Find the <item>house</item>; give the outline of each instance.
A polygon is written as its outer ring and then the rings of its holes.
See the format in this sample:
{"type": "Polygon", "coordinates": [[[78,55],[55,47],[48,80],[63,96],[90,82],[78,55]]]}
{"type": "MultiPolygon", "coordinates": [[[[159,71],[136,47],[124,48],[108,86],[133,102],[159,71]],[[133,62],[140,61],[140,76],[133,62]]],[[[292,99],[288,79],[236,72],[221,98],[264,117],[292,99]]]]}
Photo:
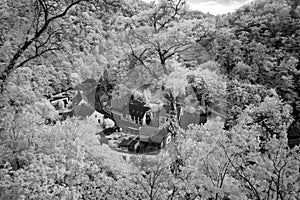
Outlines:
{"type": "MultiPolygon", "coordinates": [[[[97,81],[93,79],[88,79],[86,80],[74,87],[74,91],[76,92],[76,96],[74,97],[78,98],[78,94],[80,93],[84,98],[85,102],[89,103],[94,109],[95,105],[95,97],[96,93],[97,81]]],[[[81,100],[79,96],[79,101],[81,100]]],[[[79,103],[78,101],[77,103],[79,103]]]]}
{"type": "Polygon", "coordinates": [[[160,147],[161,148],[162,148],[171,142],[171,134],[165,129],[160,129],[159,132],[158,132],[151,138],[151,142],[152,142],[159,145],[160,147]]]}
{"type": "MultiPolygon", "coordinates": [[[[139,101],[134,98],[134,95],[127,95],[117,99],[111,99],[111,110],[112,114],[117,126],[121,127],[123,130],[131,132],[132,134],[136,134],[136,130],[143,126],[147,126],[154,127],[158,128],[165,124],[169,119],[170,107],[169,105],[165,104],[157,111],[152,111],[149,106],[149,105],[139,101]]],[[[182,106],[179,102],[176,106],[178,120],[181,127],[187,129],[188,125],[193,123],[198,124],[206,120],[206,116],[200,116],[199,112],[191,113],[184,110],[182,106]]],[[[190,95],[189,100],[190,101],[196,102],[196,95],[190,95]]]]}
{"type": "Polygon", "coordinates": [[[111,112],[113,115],[113,117],[117,125],[117,126],[121,127],[124,131],[127,131],[135,135],[138,135],[138,130],[141,125],[139,119],[133,114],[131,113],[130,115],[130,107],[129,105],[130,95],[127,95],[121,98],[113,99],[111,102],[111,112]]]}
{"type": "Polygon", "coordinates": [[[140,149],[140,143],[138,139],[135,139],[131,140],[131,141],[128,146],[128,149],[129,151],[139,153],[140,149]]]}
{"type": "Polygon", "coordinates": [[[68,108],[71,103],[70,98],[67,96],[61,95],[59,96],[55,96],[50,99],[50,103],[54,106],[56,110],[62,110],[68,108]]]}
{"type": "Polygon", "coordinates": [[[158,149],[162,148],[168,144],[171,140],[171,134],[165,129],[160,129],[155,127],[147,126],[142,126],[139,131],[139,140],[141,144],[141,148],[144,147],[153,147],[154,149],[158,149]]]}
{"type": "Polygon", "coordinates": [[[133,122],[129,113],[129,102],[130,96],[128,95],[125,96],[120,98],[116,98],[112,100],[111,101],[111,111],[113,114],[115,118],[117,118],[128,121],[132,121],[133,122]]]}
{"type": "Polygon", "coordinates": [[[96,87],[97,81],[93,79],[87,79],[73,88],[75,89],[73,90],[78,91],[85,91],[90,89],[94,87],[95,85],[96,87]]]}
{"type": "Polygon", "coordinates": [[[74,114],[73,110],[67,109],[69,110],[64,110],[61,112],[59,112],[60,117],[61,115],[61,120],[67,120],[65,119],[70,118],[74,116],[74,114]]]}
{"type": "Polygon", "coordinates": [[[94,112],[95,110],[86,104],[81,104],[76,106],[75,106],[73,110],[75,116],[78,116],[82,118],[87,118],[91,116],[94,112]]]}
{"type": "Polygon", "coordinates": [[[68,92],[64,92],[53,95],[49,100],[49,101],[53,107],[57,110],[58,110],[60,115],[64,115],[66,113],[67,113],[69,114],[66,114],[70,116],[70,112],[69,112],[72,107],[71,95],[71,91],[66,91],[68,92]],[[64,113],[64,114],[60,114],[63,113],[64,113]]]}
{"type": "Polygon", "coordinates": [[[144,126],[140,128],[139,131],[139,137],[141,142],[145,142],[149,143],[151,141],[151,137],[155,135],[159,130],[158,128],[149,126],[144,126]]]}
{"type": "Polygon", "coordinates": [[[88,119],[96,124],[103,124],[104,120],[104,115],[95,110],[94,111],[91,115],[87,117],[88,119]]]}
{"type": "Polygon", "coordinates": [[[165,105],[164,104],[162,109],[160,109],[159,114],[159,126],[163,125],[164,124],[168,121],[168,114],[170,110],[170,106],[165,105]]]}
{"type": "Polygon", "coordinates": [[[79,117],[83,119],[88,119],[88,120],[96,125],[97,124],[102,125],[104,120],[104,116],[93,108],[87,104],[79,104],[73,108],[73,111],[74,115],[79,117]]]}
{"type": "Polygon", "coordinates": [[[83,104],[88,104],[89,102],[87,98],[83,93],[82,91],[78,91],[74,98],[72,100],[73,109],[76,105],[77,106],[83,104]]]}
{"type": "Polygon", "coordinates": [[[130,137],[130,138],[123,140],[118,144],[118,147],[123,150],[128,151],[126,150],[133,152],[138,152],[139,150],[139,141],[137,137],[130,137]]]}

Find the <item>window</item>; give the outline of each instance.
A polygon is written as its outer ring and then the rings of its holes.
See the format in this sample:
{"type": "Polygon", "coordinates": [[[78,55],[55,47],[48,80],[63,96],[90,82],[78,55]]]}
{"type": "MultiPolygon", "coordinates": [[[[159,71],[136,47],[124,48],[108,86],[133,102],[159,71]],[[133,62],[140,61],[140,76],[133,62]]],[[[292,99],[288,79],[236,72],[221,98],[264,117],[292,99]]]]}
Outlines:
{"type": "Polygon", "coordinates": [[[97,118],[97,115],[95,115],[95,118],[97,118]]]}
{"type": "Polygon", "coordinates": [[[151,121],[151,118],[149,114],[146,114],[146,118],[145,119],[146,125],[150,125],[151,121]]]}

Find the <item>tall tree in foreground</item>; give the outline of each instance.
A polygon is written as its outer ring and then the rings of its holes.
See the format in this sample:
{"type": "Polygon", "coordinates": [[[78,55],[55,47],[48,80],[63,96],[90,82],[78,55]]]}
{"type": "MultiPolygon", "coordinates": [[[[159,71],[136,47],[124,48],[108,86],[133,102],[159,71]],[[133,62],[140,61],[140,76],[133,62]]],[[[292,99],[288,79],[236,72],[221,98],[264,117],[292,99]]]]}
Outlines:
{"type": "Polygon", "coordinates": [[[25,1],[21,0],[15,1],[10,0],[0,3],[0,9],[2,14],[0,18],[1,29],[0,36],[1,44],[0,48],[1,54],[0,73],[0,92],[2,93],[8,78],[13,71],[28,64],[31,61],[47,54],[56,52],[64,48],[66,30],[70,24],[66,24],[65,17],[67,17],[72,9],[78,6],[86,5],[92,3],[97,6],[101,6],[111,2],[104,0],[105,1],[94,2],[87,0],[65,0],[61,1],[51,0],[33,0],[25,1]]]}
{"type": "Polygon", "coordinates": [[[62,49],[62,45],[63,27],[59,26],[64,16],[66,16],[72,8],[83,2],[83,0],[65,1],[60,1],[32,0],[30,1],[7,1],[1,5],[2,10],[7,9],[1,19],[2,23],[1,32],[3,42],[2,51],[5,49],[8,54],[4,56],[4,61],[2,59],[0,91],[3,92],[5,83],[6,83],[8,77],[14,70],[23,66],[30,61],[44,54],[62,49]]]}

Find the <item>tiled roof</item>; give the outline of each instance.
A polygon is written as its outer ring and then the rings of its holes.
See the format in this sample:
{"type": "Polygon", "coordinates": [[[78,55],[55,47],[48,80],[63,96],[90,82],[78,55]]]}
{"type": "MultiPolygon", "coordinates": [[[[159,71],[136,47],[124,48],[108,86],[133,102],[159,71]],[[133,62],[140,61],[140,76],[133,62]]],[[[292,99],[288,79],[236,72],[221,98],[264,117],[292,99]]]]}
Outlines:
{"type": "Polygon", "coordinates": [[[86,117],[91,115],[92,113],[93,115],[94,110],[95,109],[93,109],[89,106],[85,104],[82,104],[74,107],[74,112],[76,116],[82,116],[80,117],[86,118],[86,117]]]}
{"type": "Polygon", "coordinates": [[[72,99],[72,102],[73,106],[77,106],[81,101],[82,100],[83,100],[88,103],[89,102],[86,96],[84,95],[80,92],[78,92],[76,96],[72,99]]]}

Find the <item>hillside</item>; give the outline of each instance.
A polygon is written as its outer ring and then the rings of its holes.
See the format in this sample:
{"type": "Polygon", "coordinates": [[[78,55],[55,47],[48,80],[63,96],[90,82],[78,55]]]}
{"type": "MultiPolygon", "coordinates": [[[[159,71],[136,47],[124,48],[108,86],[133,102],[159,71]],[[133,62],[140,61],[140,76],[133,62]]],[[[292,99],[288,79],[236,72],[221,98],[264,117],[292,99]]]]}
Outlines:
{"type": "MultiPolygon", "coordinates": [[[[0,199],[147,199],[151,200],[212,199],[258,199],[275,200],[298,199],[300,195],[299,152],[300,132],[300,0],[254,0],[231,13],[216,16],[189,9],[185,0],[159,0],[148,3],[138,0],[5,0],[0,3],[0,199]],[[121,101],[123,97],[129,97],[128,104],[114,105],[119,108],[119,118],[143,127],[133,129],[137,134],[132,145],[135,152],[130,154],[118,152],[100,144],[95,128],[91,125],[91,121],[99,122],[97,111],[109,117],[113,102],[121,101]],[[91,104],[90,112],[87,118],[72,117],[62,121],[48,99],[55,101],[55,95],[66,91],[81,91],[91,104]],[[180,125],[185,112],[205,119],[182,129],[180,125]],[[155,156],[136,155],[142,144],[146,147],[160,149],[161,153],[155,156]],[[148,128],[155,123],[160,129],[148,128]]],[[[235,1],[211,1],[206,2],[211,5],[233,5],[235,1]]],[[[70,98],[64,97],[69,107],[70,98]]]]}

